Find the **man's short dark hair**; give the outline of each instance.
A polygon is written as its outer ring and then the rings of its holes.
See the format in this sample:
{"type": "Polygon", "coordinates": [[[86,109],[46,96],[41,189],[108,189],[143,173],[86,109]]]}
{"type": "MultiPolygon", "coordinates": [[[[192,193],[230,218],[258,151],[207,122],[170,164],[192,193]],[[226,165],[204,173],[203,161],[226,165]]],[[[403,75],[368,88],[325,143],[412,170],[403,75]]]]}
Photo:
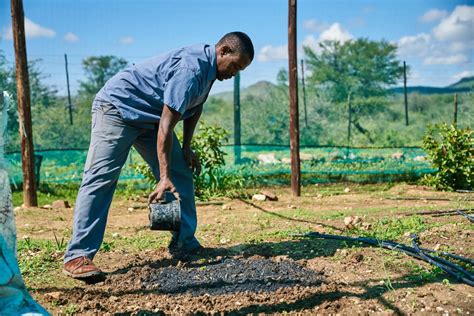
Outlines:
{"type": "Polygon", "coordinates": [[[254,48],[251,40],[248,35],[242,32],[231,32],[226,34],[221,38],[217,44],[217,46],[227,45],[228,46],[237,53],[240,54],[247,55],[252,62],[254,55],[254,48]]]}

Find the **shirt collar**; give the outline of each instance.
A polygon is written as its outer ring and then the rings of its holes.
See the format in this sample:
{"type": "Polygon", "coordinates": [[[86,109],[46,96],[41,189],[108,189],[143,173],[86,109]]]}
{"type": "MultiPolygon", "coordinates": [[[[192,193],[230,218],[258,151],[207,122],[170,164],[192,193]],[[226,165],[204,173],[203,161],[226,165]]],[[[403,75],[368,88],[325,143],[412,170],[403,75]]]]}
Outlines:
{"type": "Polygon", "coordinates": [[[215,47],[213,46],[207,45],[206,48],[206,54],[210,63],[210,66],[208,71],[207,78],[209,81],[213,81],[216,79],[217,75],[217,61],[215,47]]]}

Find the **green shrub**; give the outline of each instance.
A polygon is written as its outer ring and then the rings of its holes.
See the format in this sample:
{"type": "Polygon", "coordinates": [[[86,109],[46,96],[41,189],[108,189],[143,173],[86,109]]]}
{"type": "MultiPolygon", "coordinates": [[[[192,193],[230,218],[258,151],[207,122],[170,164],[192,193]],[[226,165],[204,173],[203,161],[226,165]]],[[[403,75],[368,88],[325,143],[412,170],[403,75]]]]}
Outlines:
{"type": "Polygon", "coordinates": [[[443,190],[451,190],[464,189],[471,190],[474,182],[474,172],[473,168],[474,158],[474,141],[473,132],[470,128],[463,129],[459,129],[452,125],[449,126],[446,123],[428,127],[428,132],[424,138],[423,143],[423,149],[427,152],[433,166],[439,170],[433,175],[428,175],[424,177],[423,182],[427,184],[443,190]]]}
{"type": "MultiPolygon", "coordinates": [[[[200,175],[194,174],[194,184],[196,197],[201,200],[208,200],[214,197],[223,196],[231,196],[236,195],[238,190],[244,187],[246,179],[242,174],[225,172],[223,168],[225,164],[224,157],[226,154],[222,149],[223,143],[227,141],[228,132],[221,127],[207,125],[201,121],[199,131],[193,137],[191,147],[199,158],[202,168],[200,175]]],[[[152,186],[155,184],[156,180],[147,164],[141,164],[136,166],[136,170],[142,174],[152,186]]],[[[181,143],[182,143],[182,135],[177,135],[181,143]]]]}

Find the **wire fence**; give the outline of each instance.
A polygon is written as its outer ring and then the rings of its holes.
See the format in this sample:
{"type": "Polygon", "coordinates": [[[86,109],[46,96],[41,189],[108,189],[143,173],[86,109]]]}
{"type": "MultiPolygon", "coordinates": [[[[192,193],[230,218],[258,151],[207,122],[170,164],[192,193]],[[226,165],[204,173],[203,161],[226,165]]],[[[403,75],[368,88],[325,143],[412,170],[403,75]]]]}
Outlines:
{"type": "MultiPolygon", "coordinates": [[[[367,182],[377,182],[416,178],[435,171],[427,160],[424,151],[418,147],[397,147],[393,148],[379,147],[306,146],[300,149],[302,179],[306,182],[317,183],[344,181],[367,182]]],[[[275,146],[246,145],[238,146],[228,145],[223,148],[226,153],[224,171],[233,174],[241,174],[259,180],[263,183],[275,183],[287,179],[291,173],[290,150],[288,146],[274,145],[275,146]],[[236,151],[240,151],[240,159],[236,160],[236,151]]],[[[87,149],[64,149],[60,150],[43,150],[35,152],[36,170],[37,178],[40,182],[57,183],[80,182],[82,177],[83,168],[87,155],[87,149]]],[[[120,180],[131,180],[144,181],[144,177],[138,170],[137,166],[145,163],[138,153],[132,149],[120,175],[120,180]]],[[[5,154],[12,185],[17,186],[22,182],[21,159],[20,152],[5,154]]]]}

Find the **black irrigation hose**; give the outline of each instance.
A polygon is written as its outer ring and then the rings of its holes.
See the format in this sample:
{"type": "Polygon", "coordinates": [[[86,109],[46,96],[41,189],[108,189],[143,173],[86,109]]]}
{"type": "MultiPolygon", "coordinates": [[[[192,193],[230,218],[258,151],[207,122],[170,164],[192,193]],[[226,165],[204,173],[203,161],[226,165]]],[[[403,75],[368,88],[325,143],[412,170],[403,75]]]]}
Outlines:
{"type": "Polygon", "coordinates": [[[457,213],[463,216],[469,220],[469,221],[474,222],[474,217],[461,211],[462,210],[456,210],[457,213]]]}
{"type": "Polygon", "coordinates": [[[425,254],[418,246],[416,241],[418,237],[414,234],[411,235],[412,240],[413,248],[417,250],[419,255],[423,258],[423,260],[442,269],[445,272],[463,282],[471,286],[474,286],[474,274],[471,273],[459,267],[454,264],[447,261],[450,264],[444,264],[440,262],[439,257],[435,257],[425,254]],[[451,269],[451,267],[455,269],[462,273],[457,273],[451,269]],[[464,276],[460,274],[466,274],[464,276]]]}
{"type": "Polygon", "coordinates": [[[348,241],[355,242],[359,242],[392,250],[396,250],[429,263],[438,267],[450,275],[471,286],[474,286],[474,274],[443,258],[433,255],[427,253],[439,254],[471,264],[473,265],[474,261],[468,258],[444,252],[438,252],[430,249],[420,248],[416,242],[417,235],[412,235],[413,243],[413,247],[391,241],[380,241],[376,239],[365,237],[356,237],[332,235],[315,232],[311,232],[304,234],[295,234],[291,236],[304,237],[312,237],[348,241]],[[453,271],[453,269],[459,272],[453,271]]]}
{"type": "Polygon", "coordinates": [[[424,248],[422,248],[420,247],[421,250],[425,252],[434,253],[455,259],[461,261],[462,261],[471,265],[474,265],[474,260],[457,255],[441,251],[437,251],[424,248]]]}

